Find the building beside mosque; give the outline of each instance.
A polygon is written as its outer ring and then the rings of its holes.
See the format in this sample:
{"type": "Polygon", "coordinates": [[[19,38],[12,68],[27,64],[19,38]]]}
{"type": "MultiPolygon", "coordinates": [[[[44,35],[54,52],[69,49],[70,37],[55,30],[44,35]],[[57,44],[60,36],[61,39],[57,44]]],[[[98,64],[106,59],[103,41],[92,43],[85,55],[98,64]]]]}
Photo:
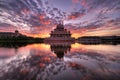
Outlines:
{"type": "Polygon", "coordinates": [[[4,37],[16,37],[21,35],[18,30],[15,30],[15,32],[0,32],[0,38],[2,37],[6,38],[4,37]]]}
{"type": "Polygon", "coordinates": [[[75,40],[75,38],[72,38],[71,35],[72,35],[71,32],[66,29],[65,29],[63,24],[58,24],[56,28],[52,31],[51,30],[50,37],[45,39],[45,42],[74,42],[75,40]]]}

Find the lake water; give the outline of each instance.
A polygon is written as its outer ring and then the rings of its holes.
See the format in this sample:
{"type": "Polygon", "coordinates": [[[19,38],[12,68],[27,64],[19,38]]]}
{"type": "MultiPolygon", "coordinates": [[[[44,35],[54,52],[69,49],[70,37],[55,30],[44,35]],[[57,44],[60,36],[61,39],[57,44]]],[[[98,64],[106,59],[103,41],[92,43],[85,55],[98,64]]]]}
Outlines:
{"type": "Polygon", "coordinates": [[[77,43],[73,44],[66,43],[54,44],[47,44],[41,43],[43,44],[30,44],[22,47],[18,47],[12,48],[14,47],[9,48],[5,47],[0,47],[0,80],[120,80],[120,45],[105,45],[101,44],[97,45],[86,45],[77,43]]]}

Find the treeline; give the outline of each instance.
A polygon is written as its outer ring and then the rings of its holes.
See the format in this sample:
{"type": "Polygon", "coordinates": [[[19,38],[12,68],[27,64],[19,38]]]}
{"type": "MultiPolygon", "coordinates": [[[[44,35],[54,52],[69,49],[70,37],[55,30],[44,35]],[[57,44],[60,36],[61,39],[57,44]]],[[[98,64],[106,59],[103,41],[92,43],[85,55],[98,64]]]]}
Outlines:
{"type": "Polygon", "coordinates": [[[84,37],[80,37],[76,40],[80,43],[87,44],[120,44],[120,36],[82,36],[84,37]]]}
{"type": "Polygon", "coordinates": [[[17,47],[24,46],[28,44],[37,43],[43,43],[44,39],[42,38],[36,38],[24,36],[14,36],[12,37],[0,37],[0,46],[9,47],[17,47]]]}

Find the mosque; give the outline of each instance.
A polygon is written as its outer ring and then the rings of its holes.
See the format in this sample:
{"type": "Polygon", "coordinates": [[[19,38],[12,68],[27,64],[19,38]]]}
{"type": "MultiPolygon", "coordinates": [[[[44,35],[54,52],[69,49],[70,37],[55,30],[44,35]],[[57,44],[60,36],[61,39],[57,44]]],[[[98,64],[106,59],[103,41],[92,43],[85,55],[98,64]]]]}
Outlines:
{"type": "Polygon", "coordinates": [[[75,42],[75,38],[72,38],[71,35],[72,35],[71,32],[66,29],[65,29],[63,24],[58,24],[56,28],[52,31],[51,30],[50,37],[45,39],[44,41],[49,43],[50,42],[75,42]]]}

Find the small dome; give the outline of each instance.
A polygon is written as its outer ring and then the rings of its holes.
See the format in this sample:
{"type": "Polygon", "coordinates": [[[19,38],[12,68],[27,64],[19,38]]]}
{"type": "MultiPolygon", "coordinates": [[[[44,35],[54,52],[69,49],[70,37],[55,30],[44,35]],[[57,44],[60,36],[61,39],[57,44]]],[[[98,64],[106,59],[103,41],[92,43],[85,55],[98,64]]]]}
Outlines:
{"type": "Polygon", "coordinates": [[[19,31],[17,30],[15,30],[15,33],[19,33],[19,31]]]}
{"type": "Polygon", "coordinates": [[[63,24],[58,24],[57,27],[57,29],[64,29],[64,28],[63,24]]]}

